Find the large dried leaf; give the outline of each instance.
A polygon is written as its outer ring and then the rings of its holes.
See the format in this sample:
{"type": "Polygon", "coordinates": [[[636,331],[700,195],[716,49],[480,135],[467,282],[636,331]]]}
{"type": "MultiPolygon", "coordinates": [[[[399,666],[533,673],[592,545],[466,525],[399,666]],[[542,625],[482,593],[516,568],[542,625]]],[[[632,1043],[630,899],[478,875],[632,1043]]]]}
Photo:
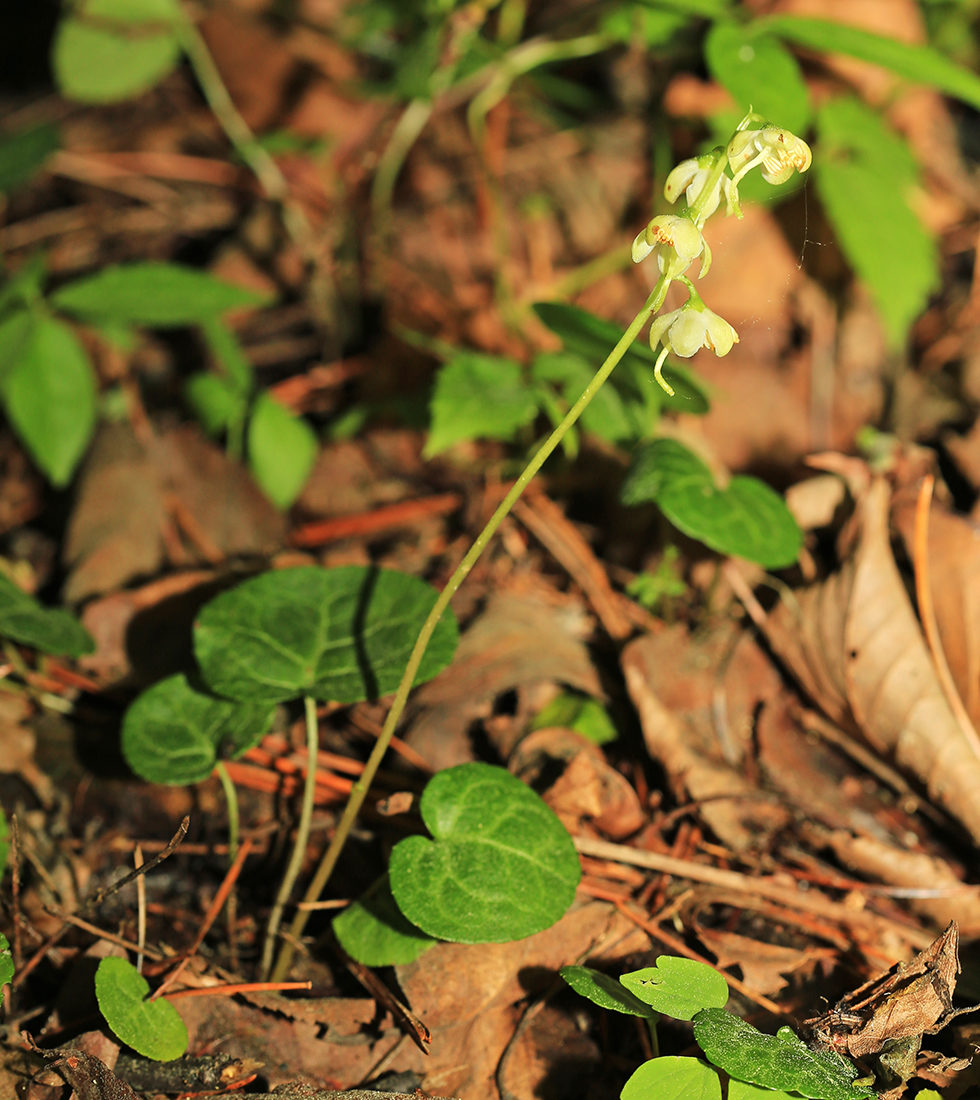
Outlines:
{"type": "Polygon", "coordinates": [[[698,641],[688,638],[685,628],[677,627],[659,634],[640,638],[626,646],[621,661],[626,683],[641,722],[645,744],[651,756],[660,761],[675,786],[694,800],[707,800],[699,812],[723,842],[738,852],[758,845],[761,835],[774,832],[787,823],[788,815],[782,807],[759,799],[757,787],[742,775],[739,766],[746,738],[758,706],[778,695],[780,685],[769,660],[748,634],[742,634],[733,648],[728,631],[719,631],[698,641]]]}
{"type": "Polygon", "coordinates": [[[888,528],[889,489],[883,479],[874,482],[859,504],[860,537],[851,558],[838,575],[782,603],[771,616],[767,633],[774,648],[811,696],[836,721],[860,731],[874,749],[924,786],[935,803],[960,822],[976,840],[980,840],[980,763],[957,722],[942,691],[922,632],[891,552],[888,528]]]}

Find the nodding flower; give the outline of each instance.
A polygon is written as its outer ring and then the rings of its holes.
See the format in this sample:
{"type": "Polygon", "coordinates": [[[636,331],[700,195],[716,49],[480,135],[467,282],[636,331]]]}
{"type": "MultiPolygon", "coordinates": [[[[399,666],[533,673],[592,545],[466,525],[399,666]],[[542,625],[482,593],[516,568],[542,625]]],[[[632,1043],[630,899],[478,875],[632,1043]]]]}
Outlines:
{"type": "Polygon", "coordinates": [[[652,219],[645,228],[633,241],[632,256],[634,262],[638,263],[652,253],[656,254],[661,273],[673,280],[685,272],[696,257],[703,256],[700,276],[704,275],[710,265],[711,253],[698,228],[690,218],[678,215],[662,215],[652,219]]]}
{"type": "Polygon", "coordinates": [[[672,352],[678,356],[688,358],[702,348],[709,348],[718,356],[727,355],[739,338],[733,327],[719,315],[692,300],[680,308],[657,318],[650,327],[650,343],[653,350],[660,344],[663,348],[655,366],[655,378],[668,394],[673,395],[674,391],[662,377],[662,367],[668,353],[672,352]]]}
{"type": "Polygon", "coordinates": [[[774,186],[786,182],[795,171],[806,172],[812,163],[812,155],[808,144],[790,131],[767,123],[757,129],[744,129],[753,121],[763,121],[750,113],[742,122],[727,148],[729,163],[734,173],[728,197],[729,212],[740,214],[738,199],[738,183],[753,168],[760,164],[763,179],[774,186]]]}
{"type": "Polygon", "coordinates": [[[664,188],[665,197],[669,203],[675,203],[683,191],[686,196],[688,207],[696,209],[696,222],[699,227],[716,211],[723,193],[728,202],[731,179],[722,172],[714,172],[723,149],[719,149],[711,153],[682,161],[669,173],[664,188]],[[711,176],[715,176],[709,192],[705,195],[711,176]]]}

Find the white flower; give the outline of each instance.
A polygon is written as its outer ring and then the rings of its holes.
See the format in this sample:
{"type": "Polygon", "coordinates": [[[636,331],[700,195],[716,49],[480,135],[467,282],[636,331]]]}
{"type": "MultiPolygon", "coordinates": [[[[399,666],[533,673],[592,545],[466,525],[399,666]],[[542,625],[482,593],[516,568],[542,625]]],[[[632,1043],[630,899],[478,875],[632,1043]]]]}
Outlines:
{"type": "Polygon", "coordinates": [[[739,338],[733,327],[721,317],[706,307],[702,309],[686,306],[655,319],[650,330],[650,342],[653,350],[661,343],[665,350],[686,358],[693,356],[699,349],[707,347],[719,356],[727,355],[739,338]]]}
{"type": "Polygon", "coordinates": [[[789,131],[769,124],[753,130],[741,129],[753,116],[749,115],[743,122],[727,148],[729,162],[734,174],[728,197],[729,212],[734,211],[740,215],[738,196],[738,183],[754,166],[761,165],[762,178],[768,183],[775,185],[786,182],[795,171],[804,172],[808,170],[812,161],[811,151],[807,143],[789,131]]]}
{"type": "MultiPolygon", "coordinates": [[[[711,153],[707,155],[682,161],[668,175],[664,189],[665,198],[671,203],[676,202],[682,192],[685,192],[688,206],[692,207],[702,199],[702,194],[717,162],[717,157],[711,153]]],[[[715,182],[698,215],[698,223],[702,225],[717,209],[723,192],[728,200],[731,179],[722,172],[716,178],[715,182]]]]}
{"type": "Polygon", "coordinates": [[[682,275],[697,256],[703,255],[701,275],[705,274],[710,265],[711,253],[697,226],[688,218],[676,215],[662,215],[653,219],[633,241],[632,250],[633,261],[638,263],[652,253],[656,254],[661,272],[672,279],[682,275]]]}

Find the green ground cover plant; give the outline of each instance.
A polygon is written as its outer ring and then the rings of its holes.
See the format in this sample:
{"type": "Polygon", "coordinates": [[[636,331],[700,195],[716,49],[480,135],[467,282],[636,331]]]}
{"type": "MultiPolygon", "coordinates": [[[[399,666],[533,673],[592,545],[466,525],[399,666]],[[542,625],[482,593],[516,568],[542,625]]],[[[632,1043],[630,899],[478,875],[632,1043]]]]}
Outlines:
{"type": "Polygon", "coordinates": [[[704,963],[680,957],[660,956],[654,966],[622,975],[619,981],[585,966],[563,967],[561,976],[577,992],[601,1007],[645,1019],[652,1030],[656,1055],[656,1019],[658,1015],[693,1023],[694,1037],[707,1058],[656,1056],[639,1066],[621,1090],[621,1100],[721,1100],[723,1093],[731,1100],[767,1097],[773,1100],[802,1096],[815,1100],[866,1100],[875,1096],[852,1063],[836,1054],[811,1050],[789,1027],[781,1027],[775,1035],[767,1035],[725,1009],[729,989],[722,975],[704,963]]]}

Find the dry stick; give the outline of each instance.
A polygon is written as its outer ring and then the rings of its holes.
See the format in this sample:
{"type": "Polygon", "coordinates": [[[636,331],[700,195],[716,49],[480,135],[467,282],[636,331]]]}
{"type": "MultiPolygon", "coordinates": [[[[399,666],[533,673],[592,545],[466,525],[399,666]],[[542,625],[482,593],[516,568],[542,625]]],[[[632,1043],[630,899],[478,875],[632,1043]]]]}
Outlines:
{"type": "MultiPolygon", "coordinates": [[[[360,777],[355,784],[332,841],[309,886],[303,900],[308,903],[318,901],[337,861],[363,802],[393,736],[432,633],[451,599],[474,566],[488,543],[523,491],[580,416],[645,325],[650,315],[662,307],[670,280],[662,275],[649,298],[574,405],[544,443],[508,492],[438,597],[418,636],[377,743],[360,777]]],[[[297,910],[271,976],[273,980],[281,980],[288,971],[309,915],[310,910],[297,910]]]]}
{"type": "MultiPolygon", "coordinates": [[[[185,815],[177,832],[160,853],[142,866],[100,891],[95,898],[83,906],[82,912],[90,912],[96,909],[102,901],[127,885],[135,878],[147,873],[158,865],[174,851],[183,839],[189,826],[190,817],[185,815]]],[[[78,921],[62,915],[63,925],[59,930],[47,937],[24,967],[15,974],[13,985],[19,986],[67,931],[70,926],[78,921]]]]}
{"type": "Polygon", "coordinates": [[[165,993],[178,979],[192,956],[196,954],[206,935],[233,889],[252,846],[251,838],[246,838],[240,845],[234,861],[229,868],[221,885],[203,919],[193,942],[185,952],[181,961],[153,993],[148,1000],[153,1000],[165,993]]]}
{"type": "Polygon", "coordinates": [[[765,898],[793,908],[821,915],[845,925],[854,925],[876,930],[897,933],[909,943],[920,949],[932,943],[934,938],[931,934],[868,911],[852,909],[811,890],[803,891],[732,871],[728,871],[678,858],[585,837],[576,837],[574,841],[576,849],[582,854],[643,867],[681,878],[718,886],[741,893],[765,898]]]}
{"type": "Polygon", "coordinates": [[[935,478],[928,473],[924,478],[917,500],[915,516],[914,541],[914,569],[916,594],[923,628],[936,672],[946,699],[967,742],[976,757],[980,758],[980,738],[958,692],[950,671],[939,634],[932,595],[929,562],[928,539],[929,515],[935,478]]]}

